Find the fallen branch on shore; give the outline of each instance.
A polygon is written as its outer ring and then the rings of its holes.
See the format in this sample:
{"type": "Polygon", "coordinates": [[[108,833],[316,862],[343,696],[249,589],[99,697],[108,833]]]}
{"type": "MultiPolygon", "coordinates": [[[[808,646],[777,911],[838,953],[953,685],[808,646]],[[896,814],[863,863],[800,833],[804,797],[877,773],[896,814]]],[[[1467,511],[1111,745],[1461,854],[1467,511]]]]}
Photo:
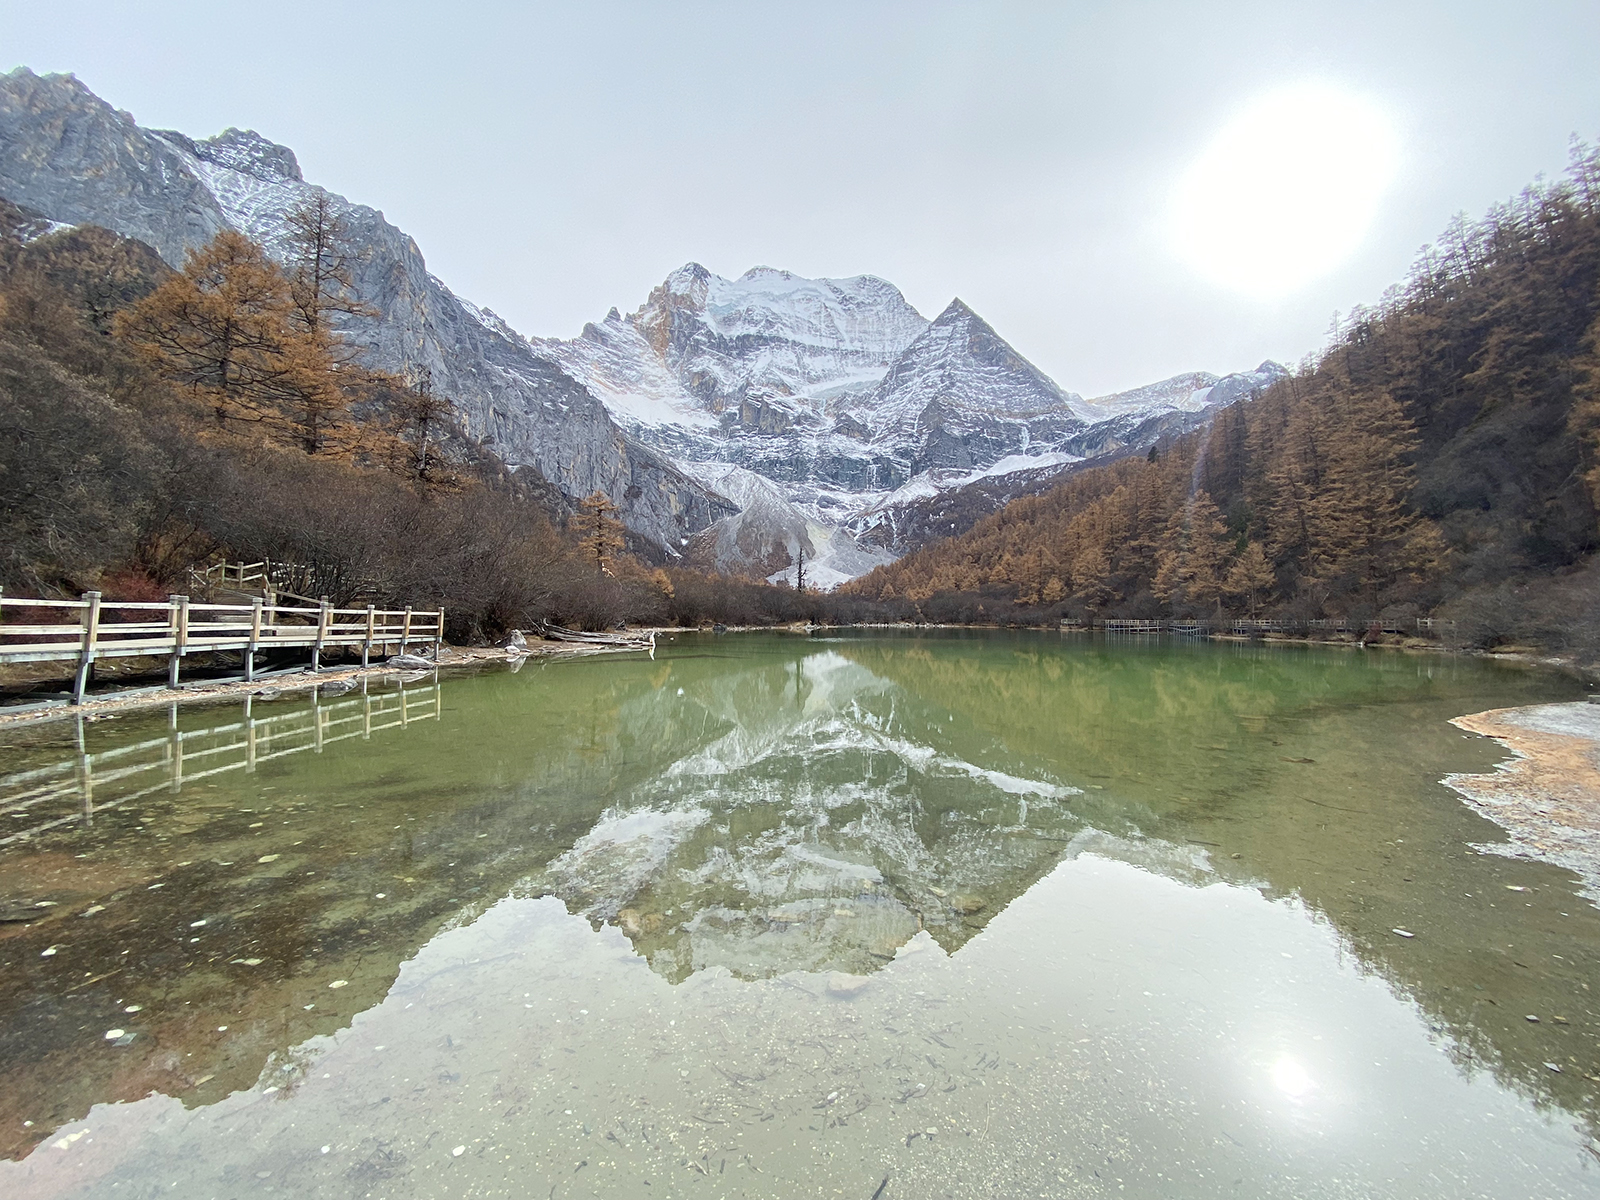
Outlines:
{"type": "Polygon", "coordinates": [[[643,635],[625,635],[614,633],[593,633],[573,630],[547,623],[539,625],[539,635],[549,640],[629,648],[645,650],[655,648],[655,636],[653,632],[643,635]]]}

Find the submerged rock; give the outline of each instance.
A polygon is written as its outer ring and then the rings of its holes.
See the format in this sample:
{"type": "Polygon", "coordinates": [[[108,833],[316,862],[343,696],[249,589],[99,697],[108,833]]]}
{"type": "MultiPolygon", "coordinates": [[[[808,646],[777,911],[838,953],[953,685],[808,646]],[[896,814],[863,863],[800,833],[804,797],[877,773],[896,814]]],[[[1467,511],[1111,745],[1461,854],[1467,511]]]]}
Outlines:
{"type": "Polygon", "coordinates": [[[852,998],[864,991],[870,981],[867,977],[841,972],[835,972],[830,975],[827,987],[828,994],[837,998],[852,998]]]}

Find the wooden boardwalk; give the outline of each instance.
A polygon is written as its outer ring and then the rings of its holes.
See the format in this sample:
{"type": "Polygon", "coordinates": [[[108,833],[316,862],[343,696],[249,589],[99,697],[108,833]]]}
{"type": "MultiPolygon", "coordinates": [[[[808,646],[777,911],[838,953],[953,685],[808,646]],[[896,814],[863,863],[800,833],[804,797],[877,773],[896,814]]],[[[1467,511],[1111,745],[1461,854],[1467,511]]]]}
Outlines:
{"type": "Polygon", "coordinates": [[[364,667],[373,654],[443,643],[444,610],[430,611],[333,608],[325,601],[313,606],[285,606],[273,599],[256,599],[246,604],[192,603],[187,596],[172,596],[166,603],[105,601],[99,592],[88,592],[79,600],[43,600],[0,597],[0,664],[54,661],[75,662],[72,703],[81,703],[97,659],[115,657],[155,657],[168,659],[168,686],[177,687],[181,660],[190,653],[241,652],[246,680],[255,679],[255,657],[264,650],[310,649],[313,668],[319,666],[322,650],[332,647],[360,648],[364,667]]]}
{"type": "Polygon", "coordinates": [[[65,826],[92,827],[96,815],[159,792],[180,792],[183,785],[232,771],[254,772],[258,764],[302,752],[320,753],[329,745],[440,717],[439,683],[369,692],[363,679],[363,694],[323,704],[314,694],[309,702],[285,710],[280,701],[266,717],[254,717],[251,697],[245,697],[242,718],[202,729],[179,730],[176,702],[169,709],[168,734],[93,753],[86,753],[82,718],[78,721],[77,752],[47,766],[0,776],[0,847],[65,826]]]}

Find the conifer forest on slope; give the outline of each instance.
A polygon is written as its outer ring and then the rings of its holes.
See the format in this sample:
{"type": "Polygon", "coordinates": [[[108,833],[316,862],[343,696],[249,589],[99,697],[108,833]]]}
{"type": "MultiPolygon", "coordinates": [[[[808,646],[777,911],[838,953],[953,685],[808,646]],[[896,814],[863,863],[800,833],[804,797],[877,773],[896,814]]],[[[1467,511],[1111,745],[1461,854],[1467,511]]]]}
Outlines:
{"type": "Polygon", "coordinates": [[[1533,186],[1476,222],[1459,218],[1418,259],[1407,282],[1338,322],[1328,348],[1280,384],[1220,412],[1209,428],[1111,465],[1081,471],[1045,494],[1019,499],[964,534],[925,548],[848,585],[847,591],[880,601],[904,600],[947,619],[1021,608],[1133,617],[1232,615],[1398,620],[1435,613],[1457,621],[1466,640],[1483,646],[1522,639],[1577,650],[1595,608],[1594,553],[1600,481],[1600,155],[1577,146],[1565,178],[1533,186]]]}

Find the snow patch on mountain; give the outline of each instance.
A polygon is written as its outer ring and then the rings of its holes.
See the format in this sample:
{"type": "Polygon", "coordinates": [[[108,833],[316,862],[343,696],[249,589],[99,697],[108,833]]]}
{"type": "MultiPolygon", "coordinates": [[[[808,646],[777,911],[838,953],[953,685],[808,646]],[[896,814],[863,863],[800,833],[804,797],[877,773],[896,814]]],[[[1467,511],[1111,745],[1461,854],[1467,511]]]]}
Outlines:
{"type": "Polygon", "coordinates": [[[1040,454],[1017,454],[1009,455],[987,467],[965,472],[957,470],[934,470],[924,471],[893,491],[883,494],[861,510],[861,516],[870,517],[874,512],[924,499],[989,478],[995,478],[1020,472],[1063,466],[1082,461],[1082,457],[1060,452],[1049,452],[1040,454]]]}

